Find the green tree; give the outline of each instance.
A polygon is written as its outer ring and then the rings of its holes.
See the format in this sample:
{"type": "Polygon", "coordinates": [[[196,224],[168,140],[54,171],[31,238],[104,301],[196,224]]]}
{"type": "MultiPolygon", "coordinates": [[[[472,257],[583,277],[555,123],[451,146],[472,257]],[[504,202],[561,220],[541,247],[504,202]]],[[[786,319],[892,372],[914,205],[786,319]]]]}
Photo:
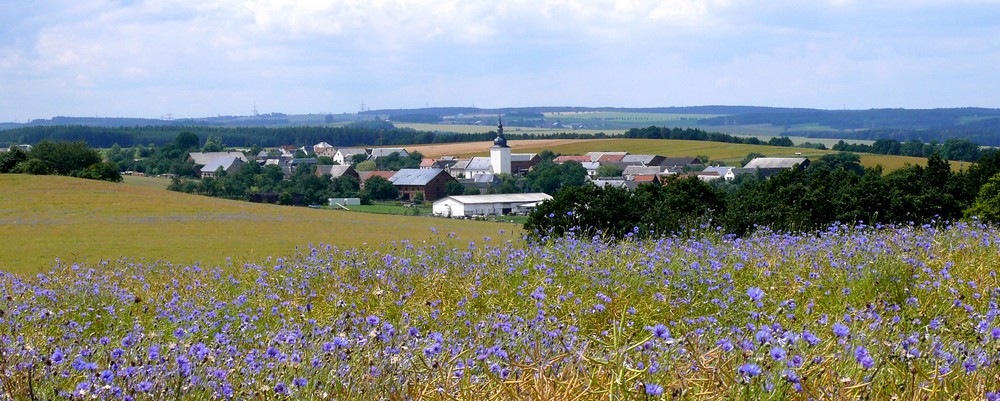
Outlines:
{"type": "Polygon", "coordinates": [[[595,174],[599,177],[620,177],[622,174],[622,170],[618,166],[611,164],[605,164],[598,167],[595,174]]]}
{"type": "Polygon", "coordinates": [[[365,196],[373,200],[393,200],[399,197],[398,189],[388,180],[380,176],[372,176],[365,181],[363,191],[365,196]]]}
{"type": "Polygon", "coordinates": [[[457,181],[453,180],[449,180],[445,186],[445,193],[450,196],[455,195],[463,195],[465,192],[465,188],[462,184],[457,181]]]}
{"type": "Polygon", "coordinates": [[[11,146],[7,152],[0,153],[0,173],[9,173],[15,171],[18,165],[28,159],[27,154],[19,148],[15,146],[11,146]]]}
{"type": "Polygon", "coordinates": [[[96,150],[89,147],[84,141],[66,142],[57,142],[45,140],[40,142],[32,148],[28,155],[29,159],[33,159],[42,161],[49,166],[54,174],[63,175],[76,175],[76,173],[92,165],[103,161],[102,155],[96,150]]]}
{"type": "Polygon", "coordinates": [[[377,169],[377,163],[373,160],[365,160],[355,165],[355,171],[373,171],[377,169]]]}
{"type": "Polygon", "coordinates": [[[981,187],[973,205],[963,212],[966,218],[976,217],[981,221],[991,223],[996,223],[1000,222],[1000,174],[995,174],[981,187]]]}
{"type": "Polygon", "coordinates": [[[225,146],[222,141],[222,137],[215,135],[211,135],[207,137],[205,144],[202,148],[202,152],[220,152],[224,150],[225,146]]]}
{"type": "Polygon", "coordinates": [[[562,188],[573,186],[580,186],[586,184],[587,171],[580,163],[571,161],[559,165],[549,162],[544,162],[540,163],[525,176],[525,186],[532,191],[554,194],[562,188]]]}
{"type": "Polygon", "coordinates": [[[93,164],[78,172],[77,177],[98,180],[103,180],[113,182],[122,182],[123,179],[120,173],[119,167],[116,164],[109,161],[104,161],[102,162],[93,164]]]}
{"type": "Polygon", "coordinates": [[[191,132],[187,131],[181,131],[175,138],[173,143],[175,147],[179,149],[184,151],[192,149],[199,147],[200,141],[199,137],[195,134],[191,132]]]}

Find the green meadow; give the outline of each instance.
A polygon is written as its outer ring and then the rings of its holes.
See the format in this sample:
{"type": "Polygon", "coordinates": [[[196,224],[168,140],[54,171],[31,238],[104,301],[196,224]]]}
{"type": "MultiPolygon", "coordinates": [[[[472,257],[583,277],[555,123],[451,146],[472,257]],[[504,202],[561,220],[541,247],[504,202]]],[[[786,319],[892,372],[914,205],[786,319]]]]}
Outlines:
{"type": "Polygon", "coordinates": [[[267,258],[294,254],[296,248],[319,242],[345,247],[363,247],[403,240],[419,242],[453,232],[466,239],[515,237],[520,231],[520,225],[420,217],[258,204],[171,192],[153,187],[157,179],[144,177],[128,177],[126,183],[117,184],[65,177],[17,175],[0,175],[0,226],[4,227],[0,245],[0,271],[26,274],[47,271],[59,260],[92,264],[127,257],[148,262],[161,261],[180,264],[218,265],[232,262],[257,262],[267,258]]]}

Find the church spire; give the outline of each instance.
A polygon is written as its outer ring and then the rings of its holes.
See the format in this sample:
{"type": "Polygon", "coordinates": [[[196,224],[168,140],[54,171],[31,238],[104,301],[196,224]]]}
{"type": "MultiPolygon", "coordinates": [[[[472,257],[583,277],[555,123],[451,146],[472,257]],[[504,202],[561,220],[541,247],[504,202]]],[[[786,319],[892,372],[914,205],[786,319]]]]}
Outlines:
{"type": "Polygon", "coordinates": [[[503,135],[503,131],[502,116],[498,116],[497,136],[494,140],[494,147],[507,147],[507,140],[503,135]]]}

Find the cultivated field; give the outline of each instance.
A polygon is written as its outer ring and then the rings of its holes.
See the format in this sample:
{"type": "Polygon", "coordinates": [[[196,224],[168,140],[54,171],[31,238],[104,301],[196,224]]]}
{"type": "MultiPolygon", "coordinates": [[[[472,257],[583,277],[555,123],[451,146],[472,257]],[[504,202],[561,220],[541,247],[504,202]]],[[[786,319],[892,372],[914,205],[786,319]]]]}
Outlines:
{"type": "MultiPolygon", "coordinates": [[[[666,156],[695,156],[704,155],[713,160],[723,161],[728,165],[737,165],[748,153],[756,152],[772,157],[796,157],[795,153],[800,153],[806,157],[815,158],[834,152],[813,149],[780,147],[761,145],[731,144],[718,142],[645,139],[614,139],[556,139],[534,140],[514,140],[507,142],[515,153],[535,153],[547,150],[562,154],[582,154],[593,151],[626,151],[636,154],[658,154],[666,156]]],[[[463,157],[480,156],[488,156],[491,141],[447,144],[406,146],[407,149],[417,150],[428,157],[438,157],[448,155],[463,157]]],[[[886,171],[897,169],[907,164],[922,165],[926,164],[926,159],[914,157],[865,154],[861,154],[861,164],[867,167],[882,165],[886,171]]],[[[967,168],[970,163],[952,162],[953,169],[967,168]]]]}
{"type": "MultiPolygon", "coordinates": [[[[377,246],[387,242],[407,239],[419,242],[435,237],[430,229],[435,228],[443,235],[454,232],[463,238],[474,240],[485,237],[510,238],[520,231],[519,225],[455,220],[427,217],[397,216],[257,204],[178,193],[140,186],[52,176],[0,175],[0,225],[4,229],[0,246],[0,271],[19,273],[35,273],[49,270],[57,260],[96,264],[102,260],[113,260],[123,257],[143,259],[150,262],[161,259],[173,263],[198,263],[205,266],[224,264],[230,258],[236,263],[286,255],[307,244],[321,242],[346,247],[377,246]]],[[[133,177],[128,180],[157,184],[156,179],[133,177]]]]}

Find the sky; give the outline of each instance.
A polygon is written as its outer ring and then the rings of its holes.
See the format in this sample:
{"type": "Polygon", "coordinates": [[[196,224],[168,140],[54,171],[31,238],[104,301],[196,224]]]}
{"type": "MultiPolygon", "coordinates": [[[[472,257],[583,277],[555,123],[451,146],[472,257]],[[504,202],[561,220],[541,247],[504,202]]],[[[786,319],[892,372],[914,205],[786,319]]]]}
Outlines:
{"type": "Polygon", "coordinates": [[[643,107],[738,105],[835,109],[972,107],[1000,108],[1000,0],[809,0],[665,0],[324,0],[0,0],[0,121],[21,122],[54,116],[180,118],[261,113],[353,113],[362,109],[409,108],[451,106],[492,108],[540,106],[643,107]]]}

